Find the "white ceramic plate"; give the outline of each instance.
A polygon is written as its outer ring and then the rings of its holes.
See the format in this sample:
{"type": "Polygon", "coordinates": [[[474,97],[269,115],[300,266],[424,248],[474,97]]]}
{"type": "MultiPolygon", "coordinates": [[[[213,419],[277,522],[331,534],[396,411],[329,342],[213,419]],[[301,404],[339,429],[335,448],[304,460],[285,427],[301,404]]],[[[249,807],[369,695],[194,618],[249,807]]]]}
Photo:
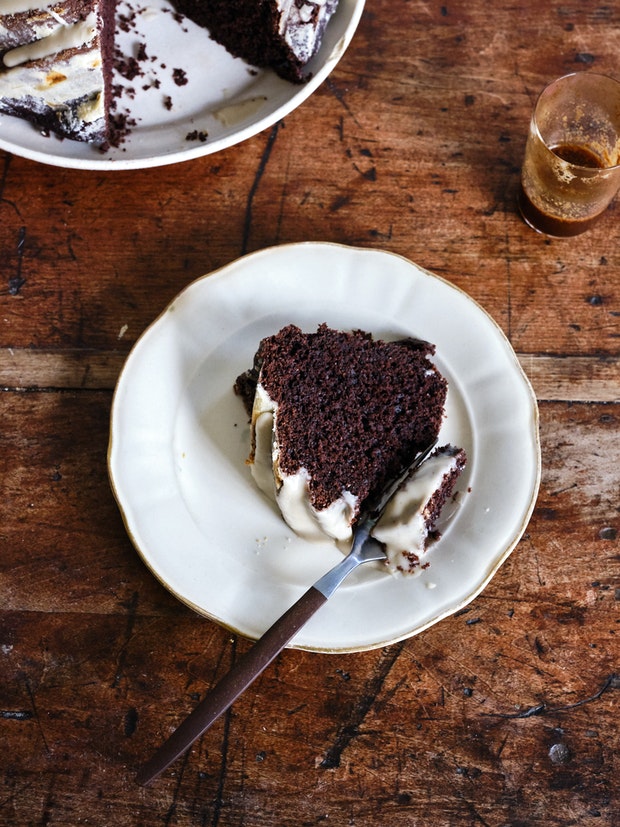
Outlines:
{"type": "MultiPolygon", "coordinates": [[[[126,88],[118,104],[118,112],[129,112],[136,124],[123,144],[104,153],[91,145],[42,135],[26,121],[0,114],[0,148],[20,156],[61,167],[104,170],[154,167],[200,157],[226,148],[251,137],[283,118],[310,96],[332,71],[349,45],[361,17],[365,0],[342,0],[327,27],[321,49],[307,66],[312,78],[301,86],[280,79],[273,71],[252,69],[209,38],[206,31],[185,20],[181,26],[174,18],[167,0],[134,0],[132,7],[140,12],[129,30],[117,32],[117,45],[125,55],[136,55],[138,43],[145,43],[148,61],[140,63],[145,74],[130,81],[119,77],[114,81],[126,88]],[[185,73],[186,84],[178,85],[174,79],[174,69],[185,73]],[[207,141],[187,138],[191,133],[208,133],[207,141]],[[169,110],[164,103],[168,96],[173,105],[169,110]]],[[[121,0],[118,15],[126,14],[125,0],[121,0]]]]}
{"type": "Polygon", "coordinates": [[[367,564],[352,574],[291,643],[295,647],[329,652],[362,650],[382,646],[414,634],[463,607],[479,593],[522,536],[536,499],[540,473],[537,406],[534,395],[505,336],[488,315],[462,291],[395,254],[322,243],[279,246],[247,256],[187,287],[134,345],[121,374],[112,405],[109,475],[130,536],[150,570],[173,594],[196,611],[245,636],[257,639],[309,586],[342,557],[331,544],[310,544],[294,537],[274,506],[256,489],[245,461],[249,450],[249,428],[242,404],[231,388],[237,376],[249,367],[260,339],[293,322],[309,332],[322,322],[339,329],[362,328],[384,338],[412,335],[437,343],[436,364],[449,381],[447,415],[439,440],[465,447],[470,461],[460,482],[461,504],[438,543],[425,555],[428,567],[416,577],[393,577],[377,564],[367,564]]]}

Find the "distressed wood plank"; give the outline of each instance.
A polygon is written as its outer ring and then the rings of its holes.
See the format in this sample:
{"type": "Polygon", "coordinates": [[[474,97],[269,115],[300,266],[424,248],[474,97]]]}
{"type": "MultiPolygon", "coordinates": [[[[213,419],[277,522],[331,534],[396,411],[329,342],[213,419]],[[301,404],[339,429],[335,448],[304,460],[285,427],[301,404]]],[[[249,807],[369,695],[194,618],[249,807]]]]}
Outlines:
{"type": "MultiPolygon", "coordinates": [[[[36,389],[113,389],[128,353],[114,352],[92,352],[85,350],[40,351],[19,349],[0,350],[0,387],[17,390],[36,389]]],[[[590,356],[549,356],[518,354],[519,362],[532,385],[538,401],[620,402],[620,363],[617,358],[590,356]]]]}
{"type": "Polygon", "coordinates": [[[617,715],[618,602],[617,512],[620,471],[615,455],[620,405],[541,404],[543,476],[538,504],[525,536],[484,592],[463,611],[397,646],[355,655],[323,655],[287,650],[184,758],[147,791],[135,786],[134,770],[249,644],[177,603],[150,575],[127,539],[104,474],[97,471],[105,456],[110,392],[70,391],[59,393],[0,394],[0,459],[6,516],[0,528],[3,553],[0,563],[0,733],[4,747],[0,761],[0,825],[40,823],[45,817],[76,825],[86,810],[93,825],[165,823],[170,811],[182,827],[201,823],[296,825],[343,819],[368,827],[389,816],[390,824],[541,824],[565,827],[567,810],[578,823],[613,825],[617,715]]]}

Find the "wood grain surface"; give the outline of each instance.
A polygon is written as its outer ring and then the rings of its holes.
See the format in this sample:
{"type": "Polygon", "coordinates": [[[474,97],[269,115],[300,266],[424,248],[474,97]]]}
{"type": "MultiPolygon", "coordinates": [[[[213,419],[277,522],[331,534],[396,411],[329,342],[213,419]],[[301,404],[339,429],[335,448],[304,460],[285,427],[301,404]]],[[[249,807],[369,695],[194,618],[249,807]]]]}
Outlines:
{"type": "Polygon", "coordinates": [[[620,690],[620,290],[620,204],[615,203],[594,230],[562,242],[536,234],[518,216],[515,200],[529,116],[537,94],[548,80],[571,71],[592,70],[620,77],[620,7],[589,0],[522,2],[368,0],[357,34],[334,74],[301,107],[258,136],[213,156],[152,170],[95,172],[48,167],[0,151],[0,503],[0,826],[94,825],[98,827],[227,827],[337,825],[409,827],[613,827],[620,823],[618,722],[620,690]],[[183,606],[150,575],[128,538],[108,483],[106,464],[110,408],[115,381],[132,344],[178,292],[194,279],[264,246],[308,240],[329,241],[401,254],[465,290],[499,323],[517,353],[539,399],[543,476],[534,516],[517,548],[482,594],[462,612],[399,644],[362,654],[322,655],[288,649],[191,750],[147,790],[135,784],[135,770],[250,644],[183,606]]]}

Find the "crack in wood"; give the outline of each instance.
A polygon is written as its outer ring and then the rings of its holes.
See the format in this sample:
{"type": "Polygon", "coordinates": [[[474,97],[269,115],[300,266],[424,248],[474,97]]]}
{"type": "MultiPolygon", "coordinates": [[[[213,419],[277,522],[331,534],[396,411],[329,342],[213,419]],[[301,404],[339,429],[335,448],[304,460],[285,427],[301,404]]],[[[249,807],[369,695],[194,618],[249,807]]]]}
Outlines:
{"type": "Polygon", "coordinates": [[[134,591],[127,605],[128,612],[124,639],[118,656],[114,678],[111,684],[111,688],[118,688],[123,676],[128,644],[132,636],[135,622],[138,602],[138,593],[134,591]]]}
{"type": "Polygon", "coordinates": [[[26,281],[22,274],[23,255],[26,236],[26,229],[23,225],[19,231],[18,235],[17,250],[17,265],[15,274],[9,277],[8,284],[8,291],[10,295],[15,296],[19,294],[26,281]]]}
{"type": "Polygon", "coordinates": [[[21,721],[30,720],[34,717],[34,713],[29,710],[0,710],[0,718],[6,720],[16,720],[21,721]]]}
{"type": "Polygon", "coordinates": [[[266,168],[282,122],[280,121],[274,125],[270,131],[266,145],[262,155],[247,198],[245,215],[241,249],[241,254],[245,255],[248,250],[249,237],[252,223],[252,213],[253,201],[266,168]]]}
{"type": "Polygon", "coordinates": [[[580,700],[574,703],[555,707],[548,706],[545,702],[535,705],[516,713],[480,713],[485,717],[496,717],[506,719],[523,719],[541,715],[573,710],[599,699],[604,693],[610,689],[620,689],[620,674],[612,673],[606,679],[599,690],[591,696],[580,700]]]}
{"type": "Polygon", "coordinates": [[[52,751],[50,748],[45,735],[38,711],[34,693],[30,682],[27,678],[25,683],[31,704],[33,713],[33,717],[36,722],[38,728],[42,739],[45,750],[50,755],[52,751]]]}
{"type": "Polygon", "coordinates": [[[375,703],[378,696],[388,675],[402,652],[404,645],[404,641],[391,647],[378,665],[374,676],[368,684],[366,692],[362,695],[354,707],[347,721],[342,724],[333,743],[328,749],[319,765],[322,769],[333,769],[339,767],[342,755],[349,745],[360,733],[360,727],[364,720],[375,703]]]}
{"type": "MultiPolygon", "coordinates": [[[[231,709],[229,708],[224,716],[224,730],[222,744],[220,770],[219,769],[217,788],[214,801],[213,815],[211,821],[211,827],[216,827],[219,823],[223,805],[224,789],[227,776],[228,762],[228,758],[230,743],[231,709]]],[[[235,635],[232,639],[232,645],[231,666],[235,664],[237,648],[237,639],[235,635]]]]}
{"type": "Polygon", "coordinates": [[[0,178],[0,202],[9,203],[13,202],[8,202],[4,195],[10,167],[11,165],[11,154],[7,153],[4,157],[4,162],[2,174],[0,178]]]}
{"type": "MultiPolygon", "coordinates": [[[[360,123],[348,104],[346,97],[346,90],[342,90],[334,81],[331,77],[325,80],[325,86],[332,94],[345,110],[352,119],[354,124],[359,127],[360,123]]],[[[340,131],[342,137],[343,130],[343,126],[341,122],[340,131]]]]}
{"type": "Polygon", "coordinates": [[[189,749],[181,760],[181,765],[178,773],[177,782],[174,789],[170,805],[164,816],[163,823],[166,827],[171,824],[172,824],[176,814],[182,783],[189,756],[189,749]]]}

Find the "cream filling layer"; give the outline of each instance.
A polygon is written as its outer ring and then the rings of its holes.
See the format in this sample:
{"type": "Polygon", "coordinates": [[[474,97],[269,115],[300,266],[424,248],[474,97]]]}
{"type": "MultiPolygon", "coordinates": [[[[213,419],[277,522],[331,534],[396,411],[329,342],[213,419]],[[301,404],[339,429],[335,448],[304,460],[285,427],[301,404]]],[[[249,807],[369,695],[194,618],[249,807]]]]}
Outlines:
{"type": "Polygon", "coordinates": [[[41,8],[51,8],[57,5],[57,1],[46,4],[42,4],[36,0],[3,0],[0,3],[0,13],[4,15],[12,15],[30,11],[34,11],[41,8]]]}
{"type": "Polygon", "coordinates": [[[89,87],[92,91],[85,99],[80,108],[78,116],[87,123],[92,123],[105,115],[103,89],[103,79],[100,70],[100,59],[96,54],[74,55],[69,64],[60,62],[53,67],[45,69],[17,66],[3,77],[2,89],[4,98],[14,98],[18,100],[36,94],[43,104],[53,108],[63,108],[67,102],[84,97],[84,90],[89,87]]]}
{"type": "Polygon", "coordinates": [[[91,12],[84,20],[72,25],[59,25],[45,36],[40,39],[11,50],[5,53],[3,60],[5,66],[10,69],[29,61],[42,59],[69,49],[73,49],[87,45],[91,45],[97,34],[97,16],[95,12],[91,12]]]}

